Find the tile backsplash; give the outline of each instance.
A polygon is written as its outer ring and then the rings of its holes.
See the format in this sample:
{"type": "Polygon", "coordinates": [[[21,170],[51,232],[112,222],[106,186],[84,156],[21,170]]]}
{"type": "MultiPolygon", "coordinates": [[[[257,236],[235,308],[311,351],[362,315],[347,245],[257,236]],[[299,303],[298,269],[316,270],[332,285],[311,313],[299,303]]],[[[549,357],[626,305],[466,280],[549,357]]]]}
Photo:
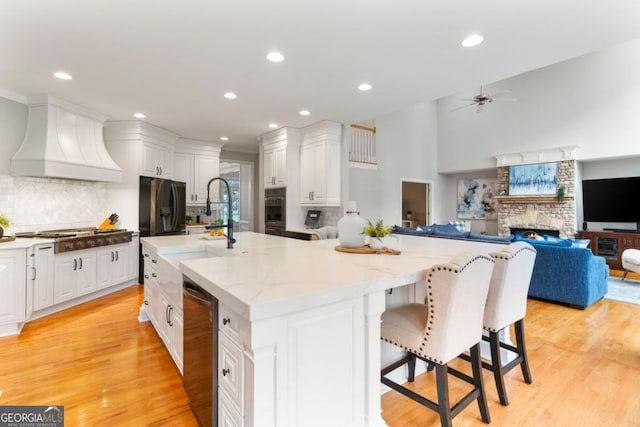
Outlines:
{"type": "Polygon", "coordinates": [[[98,226],[110,213],[106,204],[106,183],[81,181],[62,179],[27,177],[16,177],[0,174],[0,213],[8,217],[12,224],[7,231],[10,235],[17,232],[36,231],[59,228],[69,228],[98,226]]]}

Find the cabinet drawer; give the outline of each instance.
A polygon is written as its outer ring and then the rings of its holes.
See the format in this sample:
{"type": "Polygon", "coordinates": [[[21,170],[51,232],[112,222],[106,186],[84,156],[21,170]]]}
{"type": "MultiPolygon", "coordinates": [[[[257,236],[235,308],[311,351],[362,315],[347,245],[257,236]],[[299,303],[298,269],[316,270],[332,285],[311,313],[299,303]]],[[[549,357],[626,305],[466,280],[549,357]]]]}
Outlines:
{"type": "Polygon", "coordinates": [[[631,237],[625,237],[621,240],[623,240],[623,247],[634,247],[635,245],[635,239],[631,237]]]}
{"type": "Polygon", "coordinates": [[[239,341],[240,326],[241,320],[240,316],[222,304],[220,304],[219,311],[219,326],[220,330],[226,333],[231,337],[239,341]]]}
{"type": "Polygon", "coordinates": [[[219,427],[241,427],[245,424],[242,416],[235,408],[233,404],[231,404],[230,399],[224,392],[221,392],[219,396],[219,427]]]}
{"type": "Polygon", "coordinates": [[[243,391],[244,375],[243,356],[242,351],[234,341],[223,333],[219,335],[219,367],[218,378],[220,389],[225,392],[239,413],[243,414],[243,391]]]}

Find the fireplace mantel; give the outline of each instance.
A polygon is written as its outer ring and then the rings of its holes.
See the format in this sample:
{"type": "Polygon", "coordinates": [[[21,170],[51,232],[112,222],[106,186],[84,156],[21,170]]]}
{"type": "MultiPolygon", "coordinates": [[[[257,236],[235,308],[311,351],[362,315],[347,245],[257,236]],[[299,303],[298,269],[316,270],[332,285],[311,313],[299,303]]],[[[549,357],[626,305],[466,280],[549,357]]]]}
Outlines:
{"type": "Polygon", "coordinates": [[[513,196],[497,196],[496,198],[500,203],[507,204],[544,204],[559,203],[563,203],[569,200],[573,200],[575,198],[571,195],[565,195],[563,201],[558,201],[557,196],[555,195],[515,195],[513,196]]]}

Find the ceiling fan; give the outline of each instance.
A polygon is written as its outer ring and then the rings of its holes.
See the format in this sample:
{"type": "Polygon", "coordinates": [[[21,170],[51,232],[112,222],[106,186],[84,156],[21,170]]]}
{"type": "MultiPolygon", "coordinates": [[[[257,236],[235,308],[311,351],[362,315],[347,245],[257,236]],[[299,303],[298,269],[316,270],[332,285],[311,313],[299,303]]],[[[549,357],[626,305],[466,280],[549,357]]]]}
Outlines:
{"type": "Polygon", "coordinates": [[[511,93],[509,90],[505,90],[492,95],[488,93],[483,92],[482,86],[480,86],[480,93],[472,98],[468,99],[460,99],[463,101],[471,101],[471,103],[450,110],[451,112],[455,111],[472,106],[477,105],[476,113],[480,113],[484,110],[484,105],[496,101],[516,101],[516,98],[504,98],[501,96],[511,93]]]}

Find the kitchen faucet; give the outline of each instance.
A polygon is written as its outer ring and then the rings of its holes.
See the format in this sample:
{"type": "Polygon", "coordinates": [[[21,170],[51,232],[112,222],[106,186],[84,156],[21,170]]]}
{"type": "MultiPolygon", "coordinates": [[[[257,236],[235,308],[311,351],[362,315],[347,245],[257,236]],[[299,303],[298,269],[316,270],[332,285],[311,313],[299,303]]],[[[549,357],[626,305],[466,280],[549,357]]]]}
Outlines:
{"type": "Polygon", "coordinates": [[[228,202],[228,219],[226,227],[227,231],[226,237],[227,237],[227,249],[233,249],[233,245],[236,241],[233,237],[233,230],[232,207],[232,196],[230,190],[229,184],[224,178],[220,177],[215,177],[210,180],[207,185],[206,215],[211,216],[210,186],[213,181],[218,180],[222,181],[225,185],[227,190],[228,202]]]}

